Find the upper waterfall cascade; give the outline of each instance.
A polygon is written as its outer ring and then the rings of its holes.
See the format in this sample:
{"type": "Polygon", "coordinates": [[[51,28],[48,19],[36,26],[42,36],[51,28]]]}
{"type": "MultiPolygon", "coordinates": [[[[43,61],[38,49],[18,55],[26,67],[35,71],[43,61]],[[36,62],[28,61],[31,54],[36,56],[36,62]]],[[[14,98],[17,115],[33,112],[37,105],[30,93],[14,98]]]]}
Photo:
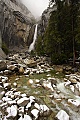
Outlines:
{"type": "Polygon", "coordinates": [[[32,52],[30,51],[34,50],[34,48],[37,36],[37,30],[38,24],[36,24],[35,30],[34,34],[33,41],[30,46],[29,48],[29,52],[32,52]]]}

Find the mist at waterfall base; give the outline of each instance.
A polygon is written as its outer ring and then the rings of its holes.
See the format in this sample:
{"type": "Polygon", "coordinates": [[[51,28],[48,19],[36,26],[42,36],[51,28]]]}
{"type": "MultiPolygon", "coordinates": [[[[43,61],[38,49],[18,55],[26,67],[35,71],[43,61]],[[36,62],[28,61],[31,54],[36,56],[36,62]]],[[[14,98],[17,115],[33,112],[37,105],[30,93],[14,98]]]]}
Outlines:
{"type": "Polygon", "coordinates": [[[36,24],[35,29],[33,40],[33,41],[30,46],[28,52],[32,52],[30,51],[34,50],[35,43],[37,38],[37,30],[38,24],[36,24]]]}

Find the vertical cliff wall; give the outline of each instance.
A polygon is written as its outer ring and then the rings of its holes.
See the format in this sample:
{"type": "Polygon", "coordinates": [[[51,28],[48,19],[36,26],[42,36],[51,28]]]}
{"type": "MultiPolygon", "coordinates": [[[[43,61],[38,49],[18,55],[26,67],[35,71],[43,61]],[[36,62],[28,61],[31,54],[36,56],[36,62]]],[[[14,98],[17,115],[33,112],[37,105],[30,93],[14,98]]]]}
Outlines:
{"type": "MultiPolygon", "coordinates": [[[[35,19],[33,15],[31,13],[20,1],[21,0],[0,0],[0,28],[2,39],[2,43],[6,44],[6,46],[10,49],[15,48],[16,46],[18,47],[27,45],[27,42],[30,34],[29,34],[33,25],[35,21],[35,19]]],[[[32,39],[31,37],[30,39],[32,39]]]]}
{"type": "Polygon", "coordinates": [[[50,14],[51,12],[56,10],[57,8],[58,7],[54,4],[52,7],[50,6],[45,10],[44,10],[43,14],[42,12],[41,20],[39,20],[38,29],[38,36],[43,36],[46,29],[48,25],[49,17],[50,19],[50,14]]]}

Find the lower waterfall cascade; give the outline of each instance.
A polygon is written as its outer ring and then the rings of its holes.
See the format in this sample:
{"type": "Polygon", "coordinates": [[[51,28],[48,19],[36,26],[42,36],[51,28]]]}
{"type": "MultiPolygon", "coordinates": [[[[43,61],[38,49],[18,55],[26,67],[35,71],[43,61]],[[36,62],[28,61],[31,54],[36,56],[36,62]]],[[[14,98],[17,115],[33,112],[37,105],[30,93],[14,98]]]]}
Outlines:
{"type": "Polygon", "coordinates": [[[31,43],[28,51],[31,52],[33,49],[34,51],[34,46],[36,41],[37,35],[37,30],[38,24],[36,24],[34,35],[33,40],[33,42],[31,43]]]}

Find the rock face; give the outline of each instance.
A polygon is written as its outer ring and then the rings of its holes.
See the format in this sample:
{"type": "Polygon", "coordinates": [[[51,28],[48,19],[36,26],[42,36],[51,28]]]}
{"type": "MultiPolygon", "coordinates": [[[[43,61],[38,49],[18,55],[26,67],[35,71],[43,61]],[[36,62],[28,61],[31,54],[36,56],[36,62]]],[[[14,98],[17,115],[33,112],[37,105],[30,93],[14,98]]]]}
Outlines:
{"type": "Polygon", "coordinates": [[[29,34],[30,31],[32,27],[35,20],[35,19],[28,9],[19,1],[21,0],[0,0],[0,27],[2,38],[2,42],[6,44],[8,48],[12,48],[11,49],[17,46],[18,47],[24,46],[27,41],[29,34]]]}
{"type": "Polygon", "coordinates": [[[47,26],[48,26],[48,22],[50,17],[50,14],[51,12],[56,10],[57,8],[55,4],[52,6],[54,7],[50,6],[42,13],[41,20],[39,21],[38,28],[38,36],[41,35],[43,36],[44,33],[47,26]]]}

